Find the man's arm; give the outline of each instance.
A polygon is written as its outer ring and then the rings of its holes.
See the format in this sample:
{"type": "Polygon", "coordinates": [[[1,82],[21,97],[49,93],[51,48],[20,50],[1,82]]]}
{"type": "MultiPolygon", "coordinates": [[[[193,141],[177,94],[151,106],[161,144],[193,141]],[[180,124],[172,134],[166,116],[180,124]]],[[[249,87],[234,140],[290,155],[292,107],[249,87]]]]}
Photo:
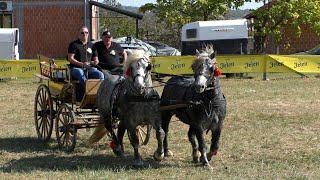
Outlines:
{"type": "Polygon", "coordinates": [[[127,54],[125,50],[123,50],[122,57],[123,55],[123,60],[121,64],[122,65],[124,65],[126,61],[127,57],[127,54]]]}
{"type": "Polygon", "coordinates": [[[74,55],[76,54],[68,53],[68,61],[72,64],[82,67],[84,65],[82,64],[84,63],[80,62],[74,58],[74,55]]]}

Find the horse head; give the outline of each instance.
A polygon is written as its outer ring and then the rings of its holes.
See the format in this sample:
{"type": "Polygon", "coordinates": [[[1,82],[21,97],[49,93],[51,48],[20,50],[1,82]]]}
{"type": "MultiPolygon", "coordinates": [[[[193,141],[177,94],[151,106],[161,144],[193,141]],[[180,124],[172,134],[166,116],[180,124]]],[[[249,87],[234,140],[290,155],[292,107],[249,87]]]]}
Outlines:
{"type": "Polygon", "coordinates": [[[197,49],[196,52],[197,52],[196,56],[197,56],[195,60],[193,61],[192,66],[191,66],[194,73],[195,81],[194,85],[197,93],[201,93],[205,91],[208,87],[209,85],[213,83],[214,79],[214,72],[216,68],[216,64],[215,53],[212,46],[206,46],[205,50],[200,53],[197,49]]]}
{"type": "Polygon", "coordinates": [[[124,66],[125,77],[129,82],[131,84],[131,88],[137,93],[141,95],[146,91],[147,87],[151,87],[152,85],[151,77],[149,72],[150,72],[152,66],[149,57],[144,51],[140,50],[136,50],[131,54],[129,55],[127,60],[124,66]]]}

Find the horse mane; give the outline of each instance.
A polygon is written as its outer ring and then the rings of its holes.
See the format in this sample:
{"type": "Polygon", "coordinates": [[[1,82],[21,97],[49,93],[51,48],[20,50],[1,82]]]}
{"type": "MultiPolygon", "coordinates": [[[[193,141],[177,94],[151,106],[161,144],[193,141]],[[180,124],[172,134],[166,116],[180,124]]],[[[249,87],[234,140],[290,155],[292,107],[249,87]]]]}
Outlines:
{"type": "Polygon", "coordinates": [[[123,68],[123,72],[126,72],[131,65],[133,63],[137,61],[142,58],[146,57],[146,59],[150,62],[149,56],[146,54],[144,50],[136,50],[131,53],[133,54],[128,55],[127,60],[126,60],[124,65],[123,68]]]}
{"type": "Polygon", "coordinates": [[[205,46],[204,50],[200,52],[197,50],[196,49],[197,55],[197,56],[193,61],[192,65],[191,66],[192,70],[195,72],[203,62],[204,60],[208,58],[212,60],[214,62],[212,63],[217,63],[216,59],[215,58],[211,59],[210,56],[213,53],[215,53],[212,45],[205,45],[205,46]]]}

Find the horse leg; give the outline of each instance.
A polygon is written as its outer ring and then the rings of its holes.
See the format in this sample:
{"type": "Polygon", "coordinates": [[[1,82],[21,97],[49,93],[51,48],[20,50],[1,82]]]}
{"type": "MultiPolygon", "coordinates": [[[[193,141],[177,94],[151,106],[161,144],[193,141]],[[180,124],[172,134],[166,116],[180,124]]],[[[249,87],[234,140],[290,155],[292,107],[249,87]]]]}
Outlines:
{"type": "Polygon", "coordinates": [[[117,134],[119,142],[119,144],[121,148],[122,153],[121,156],[125,155],[124,154],[123,138],[124,134],[126,129],[123,123],[122,122],[124,121],[120,121],[120,123],[118,127],[118,131],[117,134]]]}
{"type": "Polygon", "coordinates": [[[168,136],[169,124],[172,116],[170,112],[163,112],[162,115],[162,129],[163,129],[165,134],[163,142],[164,151],[164,155],[165,157],[169,157],[173,156],[173,155],[172,151],[169,150],[168,143],[168,136]]]}
{"type": "Polygon", "coordinates": [[[190,127],[189,128],[188,133],[188,137],[190,142],[192,146],[192,153],[193,161],[194,163],[198,163],[199,162],[200,154],[198,150],[198,148],[195,138],[194,130],[190,127]]]}
{"type": "Polygon", "coordinates": [[[112,120],[110,119],[106,121],[105,126],[106,128],[109,132],[111,136],[112,140],[112,143],[111,141],[110,146],[115,154],[118,156],[120,156],[122,154],[121,147],[119,143],[119,140],[113,130],[112,125],[112,120]]]}
{"type": "Polygon", "coordinates": [[[162,130],[161,121],[161,115],[159,111],[159,114],[155,114],[151,121],[152,125],[154,128],[156,132],[156,136],[158,144],[157,150],[154,152],[153,156],[154,160],[161,161],[164,157],[163,143],[165,134],[163,128],[162,130]]]}
{"type": "Polygon", "coordinates": [[[127,130],[130,142],[134,150],[134,160],[133,165],[137,167],[143,166],[143,162],[140,155],[138,150],[139,146],[139,140],[136,133],[136,127],[131,127],[131,128],[127,130]]]}
{"type": "Polygon", "coordinates": [[[219,141],[221,132],[221,128],[219,127],[218,127],[212,130],[211,144],[210,149],[210,150],[207,155],[208,160],[210,161],[212,158],[212,157],[217,155],[219,147],[219,141]]]}
{"type": "Polygon", "coordinates": [[[198,141],[199,147],[199,148],[201,155],[200,159],[206,169],[207,168],[208,170],[212,170],[212,168],[209,163],[206,155],[206,149],[207,149],[204,139],[203,130],[200,128],[195,128],[195,133],[198,141]]]}

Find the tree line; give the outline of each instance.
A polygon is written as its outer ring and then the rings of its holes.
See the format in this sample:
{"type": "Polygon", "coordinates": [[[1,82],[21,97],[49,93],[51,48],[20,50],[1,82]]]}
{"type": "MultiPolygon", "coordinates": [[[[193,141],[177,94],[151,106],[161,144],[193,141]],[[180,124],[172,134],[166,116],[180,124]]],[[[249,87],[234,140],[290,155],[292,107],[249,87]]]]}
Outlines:
{"type": "MultiPolygon", "coordinates": [[[[232,9],[236,10],[246,2],[250,2],[251,0],[164,0],[157,0],[155,4],[151,3],[146,4],[138,8],[138,12],[145,15],[139,24],[139,38],[144,39],[158,41],[168,44],[177,48],[181,47],[181,29],[184,24],[196,21],[218,20],[227,19],[233,19],[232,13],[232,9]]],[[[244,11],[246,18],[254,18],[253,24],[254,28],[255,51],[258,53],[264,53],[267,38],[272,37],[278,44],[291,45],[284,41],[286,36],[284,28],[290,29],[294,36],[299,37],[301,33],[301,26],[308,23],[315,33],[320,34],[320,0],[255,0],[255,2],[261,2],[264,4],[261,8],[244,11]]],[[[114,29],[118,36],[135,36],[135,19],[123,17],[115,12],[100,11],[100,17],[107,17],[100,19],[100,27],[105,28],[114,29]]],[[[103,0],[106,4],[120,8],[125,8],[116,0],[103,0]]],[[[233,11],[239,13],[241,17],[241,11],[233,11]]]]}

